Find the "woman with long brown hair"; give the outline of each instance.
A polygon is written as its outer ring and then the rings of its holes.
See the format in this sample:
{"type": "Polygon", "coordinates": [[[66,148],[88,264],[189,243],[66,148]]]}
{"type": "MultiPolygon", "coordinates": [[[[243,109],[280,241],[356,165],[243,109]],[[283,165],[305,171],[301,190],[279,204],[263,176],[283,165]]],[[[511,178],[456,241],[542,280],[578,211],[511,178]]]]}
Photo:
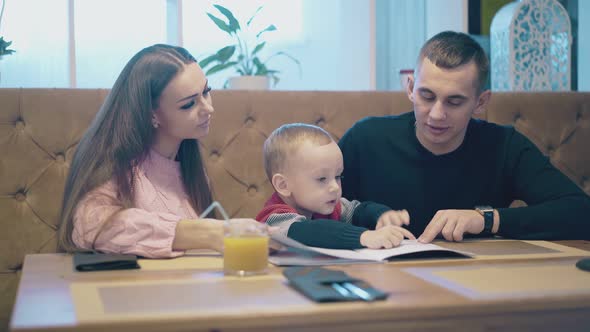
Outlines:
{"type": "MultiPolygon", "coordinates": [[[[208,134],[213,108],[208,81],[193,56],[183,48],[160,44],[144,48],[129,61],[119,76],[101,108],[77,147],[66,183],[59,232],[60,249],[70,252],[82,249],[89,249],[113,253],[126,253],[149,257],[172,257],[182,255],[185,249],[208,248],[222,250],[223,238],[223,222],[215,219],[200,219],[198,215],[211,203],[212,197],[206,173],[200,153],[198,140],[208,134]]],[[[251,218],[240,222],[257,224],[251,218]]]]}

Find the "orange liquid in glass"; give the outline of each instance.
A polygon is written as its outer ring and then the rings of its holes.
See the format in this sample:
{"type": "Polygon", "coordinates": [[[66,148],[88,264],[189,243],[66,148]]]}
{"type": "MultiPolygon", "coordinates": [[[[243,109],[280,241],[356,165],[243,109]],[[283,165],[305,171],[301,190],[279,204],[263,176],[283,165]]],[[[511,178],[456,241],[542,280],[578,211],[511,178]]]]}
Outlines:
{"type": "Polygon", "coordinates": [[[244,236],[240,237],[224,237],[224,273],[234,275],[245,275],[265,273],[268,265],[268,245],[269,239],[265,236],[244,236]]]}

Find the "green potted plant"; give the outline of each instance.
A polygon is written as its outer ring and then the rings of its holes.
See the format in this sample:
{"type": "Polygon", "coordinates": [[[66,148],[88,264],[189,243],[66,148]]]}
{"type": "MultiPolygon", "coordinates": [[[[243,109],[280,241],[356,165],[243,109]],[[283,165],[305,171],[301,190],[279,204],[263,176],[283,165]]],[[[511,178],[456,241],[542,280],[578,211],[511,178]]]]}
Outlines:
{"type": "Polygon", "coordinates": [[[253,20],[258,13],[263,9],[261,5],[247,21],[245,25],[241,25],[230,10],[220,5],[213,5],[224,17],[224,19],[217,17],[211,13],[207,13],[208,17],[213,21],[218,28],[227,33],[234,39],[234,43],[220,49],[215,53],[200,61],[199,65],[206,71],[206,75],[210,75],[228,69],[233,69],[238,76],[232,77],[226,82],[226,86],[233,88],[268,89],[271,78],[273,82],[273,86],[277,84],[279,80],[279,70],[271,69],[267,66],[268,61],[277,56],[283,56],[288,58],[294,62],[301,71],[299,60],[284,52],[277,52],[271,55],[264,60],[259,57],[259,52],[265,47],[266,43],[261,37],[264,33],[274,31],[277,29],[274,24],[269,25],[265,28],[255,34],[254,43],[246,36],[253,20]],[[244,80],[249,80],[251,83],[244,83],[244,80]]]}
{"type": "MultiPolygon", "coordinates": [[[[8,49],[8,47],[13,43],[10,41],[5,41],[3,37],[1,35],[0,38],[0,60],[4,55],[9,55],[15,52],[14,50],[8,49]]],[[[6,3],[6,0],[2,2],[2,6],[0,10],[0,27],[1,29],[2,18],[3,16],[6,3]]]]}
{"type": "MultiPolygon", "coordinates": [[[[1,35],[0,37],[0,61],[5,55],[9,55],[15,52],[14,50],[7,48],[13,43],[10,41],[5,41],[3,37],[1,35]]],[[[0,11],[0,26],[1,28],[2,19],[5,7],[6,1],[2,1],[2,7],[0,11]]],[[[0,78],[1,80],[1,75],[0,78]]]]}
{"type": "Polygon", "coordinates": [[[7,48],[13,43],[10,41],[5,41],[3,37],[1,35],[0,38],[0,60],[3,56],[8,55],[9,55],[15,52],[14,50],[7,48]]]}

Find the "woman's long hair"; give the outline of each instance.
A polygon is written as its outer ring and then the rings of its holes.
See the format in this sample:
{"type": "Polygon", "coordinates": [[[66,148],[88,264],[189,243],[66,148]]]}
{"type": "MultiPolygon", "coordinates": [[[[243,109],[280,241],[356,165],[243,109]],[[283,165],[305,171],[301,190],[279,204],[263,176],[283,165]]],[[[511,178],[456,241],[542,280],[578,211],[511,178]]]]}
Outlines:
{"type": "MultiPolygon", "coordinates": [[[[77,205],[88,192],[113,179],[117,185],[118,197],[125,208],[133,207],[134,197],[133,182],[137,166],[145,159],[154,141],[155,131],[152,125],[152,113],[157,108],[161,94],[170,81],[188,64],[196,62],[195,58],[184,48],[158,44],[143,49],[130,59],[119,76],[89,128],[80,141],[76,151],[66,180],[58,233],[58,244],[60,249],[69,252],[78,250],[72,239],[73,225],[73,214],[77,205]]],[[[198,212],[211,203],[212,198],[197,139],[186,139],[181,143],[177,156],[180,161],[183,183],[193,208],[198,212]]]]}

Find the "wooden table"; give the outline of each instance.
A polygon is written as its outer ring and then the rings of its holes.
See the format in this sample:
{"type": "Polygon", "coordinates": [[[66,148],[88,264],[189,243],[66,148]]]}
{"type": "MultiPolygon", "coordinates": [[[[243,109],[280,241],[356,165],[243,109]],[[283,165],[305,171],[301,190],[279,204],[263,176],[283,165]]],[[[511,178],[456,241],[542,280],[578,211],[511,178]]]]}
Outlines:
{"type": "Polygon", "coordinates": [[[526,331],[588,331],[590,324],[590,273],[575,269],[575,262],[581,257],[590,256],[588,241],[571,241],[552,246],[552,253],[536,254],[527,253],[521,241],[509,241],[492,245],[484,240],[458,244],[463,249],[488,254],[472,259],[395,261],[384,264],[363,264],[334,266],[391,294],[386,301],[367,303],[358,302],[323,304],[314,303],[290,288],[277,267],[271,267],[268,275],[244,278],[224,277],[221,271],[222,258],[217,256],[190,256],[169,260],[141,260],[141,270],[93,272],[80,273],[73,270],[71,256],[64,254],[39,254],[26,256],[11,324],[12,331],[52,330],[99,331],[271,331],[405,331],[489,331],[503,330],[526,331]],[[488,250],[515,247],[514,255],[493,257],[488,250]]]}

